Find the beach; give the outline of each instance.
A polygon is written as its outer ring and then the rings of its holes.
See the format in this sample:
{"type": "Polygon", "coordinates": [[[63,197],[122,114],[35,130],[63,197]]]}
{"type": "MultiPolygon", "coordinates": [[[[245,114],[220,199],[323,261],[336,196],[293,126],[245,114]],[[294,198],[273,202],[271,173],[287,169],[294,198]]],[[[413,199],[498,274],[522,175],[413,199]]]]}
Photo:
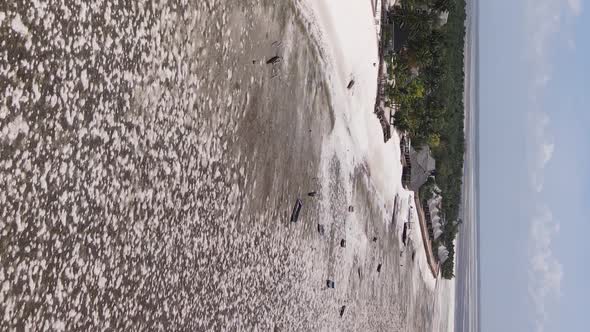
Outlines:
{"type": "Polygon", "coordinates": [[[97,329],[130,330],[399,331],[440,331],[452,321],[451,298],[453,283],[433,278],[426,261],[419,230],[412,232],[408,248],[401,243],[401,231],[406,220],[418,225],[413,193],[402,188],[399,135],[384,144],[381,127],[374,113],[378,57],[374,5],[369,1],[308,1],[208,0],[190,4],[186,2],[143,3],[126,7],[105,2],[38,5],[17,1],[5,6],[0,24],[2,64],[0,128],[0,182],[5,190],[0,195],[0,250],[0,309],[2,330],[27,328],[60,331],[97,329]],[[293,223],[292,212],[297,198],[302,202],[301,212],[293,223]],[[334,281],[334,289],[326,286],[327,280],[334,281]],[[394,212],[396,196],[400,203],[394,212]]]}

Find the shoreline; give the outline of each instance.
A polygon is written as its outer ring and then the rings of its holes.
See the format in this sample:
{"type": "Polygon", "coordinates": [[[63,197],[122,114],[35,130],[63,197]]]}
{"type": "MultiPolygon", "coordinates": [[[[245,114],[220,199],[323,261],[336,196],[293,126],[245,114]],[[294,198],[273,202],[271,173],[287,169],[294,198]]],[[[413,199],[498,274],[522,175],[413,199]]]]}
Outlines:
{"type": "MultiPolygon", "coordinates": [[[[374,112],[377,116],[383,130],[384,141],[387,142],[391,137],[391,130],[397,131],[394,126],[387,121],[382,107],[382,100],[381,100],[384,88],[384,82],[388,79],[386,75],[383,75],[384,66],[384,59],[382,46],[383,44],[381,39],[378,39],[378,52],[379,56],[377,82],[377,95],[375,101],[375,107],[374,112]]],[[[415,202],[416,211],[418,216],[420,231],[423,245],[425,249],[426,258],[433,278],[437,279],[440,272],[440,266],[436,261],[432,247],[432,243],[426,233],[426,225],[424,213],[417,191],[413,191],[415,202]]],[[[380,2],[382,6],[380,14],[382,15],[379,20],[380,24],[377,33],[378,36],[383,36],[382,30],[383,26],[381,23],[384,19],[385,8],[385,0],[380,2]]]]}
{"type": "Polygon", "coordinates": [[[479,117],[478,102],[478,67],[479,58],[477,41],[478,25],[478,1],[469,1],[467,29],[465,44],[465,90],[464,94],[465,104],[465,131],[467,147],[464,168],[464,178],[462,204],[463,208],[463,217],[466,222],[461,236],[457,242],[458,253],[457,262],[457,296],[455,300],[456,312],[455,325],[458,332],[479,330],[481,322],[480,315],[480,299],[479,285],[481,278],[479,274],[479,202],[478,179],[479,175],[478,124],[479,117]]]}
{"type": "Polygon", "coordinates": [[[435,307],[446,300],[436,279],[429,277],[423,247],[415,231],[407,249],[401,246],[400,224],[416,221],[413,193],[402,187],[399,138],[394,129],[391,140],[385,144],[375,110],[378,45],[374,15],[370,3],[347,0],[310,0],[279,2],[249,0],[205,1],[173,7],[161,2],[147,7],[83,7],[77,16],[60,15],[62,8],[48,6],[43,13],[21,7],[8,14],[1,31],[9,31],[9,67],[17,69],[11,81],[12,105],[0,124],[13,130],[2,143],[9,153],[2,154],[0,179],[12,189],[3,194],[8,217],[0,223],[7,259],[0,262],[5,288],[1,295],[6,304],[1,329],[40,326],[58,331],[105,327],[124,330],[140,330],[152,327],[173,330],[358,330],[429,331],[446,318],[435,307]],[[289,219],[295,201],[304,203],[296,223],[289,219]],[[6,23],[11,21],[25,27],[14,33],[6,23]],[[22,74],[29,68],[44,68],[33,75],[22,74]],[[350,90],[346,85],[353,77],[357,84],[350,90]],[[277,57],[282,61],[270,64],[268,60],[277,57]],[[49,56],[38,59],[40,50],[49,56]]]}
{"type": "MultiPolygon", "coordinates": [[[[341,43],[351,43],[338,35],[344,35],[338,21],[334,22],[330,16],[326,17],[322,12],[333,10],[331,14],[342,19],[346,18],[352,21],[353,17],[339,9],[326,7],[331,1],[320,1],[320,4],[307,3],[307,7],[303,6],[302,10],[308,22],[312,25],[311,32],[319,42],[321,51],[326,55],[322,56],[326,63],[324,67],[331,68],[327,74],[333,96],[334,106],[336,113],[343,112],[342,117],[343,122],[348,126],[349,135],[353,135],[352,142],[354,146],[355,136],[360,137],[367,135],[375,146],[382,147],[389,147],[389,149],[374,149],[380,151],[381,157],[377,159],[371,159],[370,154],[365,155],[364,162],[371,175],[380,175],[371,179],[377,190],[378,197],[385,198],[387,208],[392,210],[393,206],[387,205],[389,201],[393,202],[393,198],[396,194],[405,199],[414,195],[401,187],[401,165],[399,153],[399,136],[394,129],[391,141],[383,144],[383,133],[378,119],[376,119],[373,111],[376,100],[376,91],[371,92],[373,99],[369,98],[366,103],[352,100],[346,100],[351,97],[344,97],[338,91],[343,89],[344,82],[335,85],[334,77],[341,77],[337,69],[343,67],[342,63],[358,63],[358,55],[352,53],[349,60],[341,55],[350,53],[341,51],[348,48],[341,43]],[[365,117],[362,121],[372,121],[371,131],[359,130],[353,119],[361,120],[349,111],[351,107],[355,109],[365,117]],[[381,183],[395,183],[394,190],[381,190],[381,183]],[[389,176],[379,174],[384,166],[389,170],[389,176]],[[333,67],[332,62],[340,63],[333,67]]],[[[409,264],[412,268],[411,288],[415,291],[421,288],[422,281],[431,290],[434,302],[441,292],[437,286],[439,279],[433,276],[432,269],[426,261],[428,256],[425,250],[423,257],[425,264],[420,263],[423,259],[418,256],[418,262],[409,264]]],[[[449,311],[437,313],[436,317],[429,318],[439,324],[443,324],[451,320],[449,311]]],[[[414,238],[414,243],[418,245],[418,252],[424,242],[419,238],[414,238]]],[[[409,210],[407,205],[398,211],[402,215],[409,210]]],[[[374,77],[368,81],[378,82],[378,74],[374,73],[374,77]]],[[[415,293],[414,298],[407,299],[412,303],[416,302],[415,293]]],[[[454,285],[454,280],[444,285],[454,285]]],[[[379,35],[373,29],[372,36],[379,35]]],[[[354,33],[347,33],[346,36],[354,35],[354,33]]],[[[401,236],[401,229],[396,232],[401,236]]],[[[361,156],[368,152],[360,152],[361,156]]],[[[377,40],[374,45],[380,45],[377,40]]],[[[374,21],[374,16],[370,19],[374,21]]],[[[374,54],[378,54],[377,49],[374,54]]]]}

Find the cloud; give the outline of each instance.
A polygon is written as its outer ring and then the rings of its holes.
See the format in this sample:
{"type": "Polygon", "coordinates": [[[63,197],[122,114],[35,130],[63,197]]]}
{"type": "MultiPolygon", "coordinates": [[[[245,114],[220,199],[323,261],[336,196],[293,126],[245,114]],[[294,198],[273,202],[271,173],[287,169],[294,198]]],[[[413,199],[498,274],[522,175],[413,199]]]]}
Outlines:
{"type": "Polygon", "coordinates": [[[542,191],[544,187],[544,177],[537,172],[533,172],[531,176],[531,186],[533,187],[534,191],[538,193],[542,192],[542,191]]]}
{"type": "Polygon", "coordinates": [[[573,36],[572,22],[582,13],[582,0],[528,0],[527,5],[525,21],[525,27],[528,44],[526,46],[526,57],[529,61],[532,67],[533,80],[532,89],[532,99],[536,100],[541,92],[540,90],[545,88],[551,77],[552,67],[550,59],[550,55],[556,48],[556,43],[565,43],[565,46],[570,49],[575,49],[575,40],[573,36]]]}
{"type": "MultiPolygon", "coordinates": [[[[525,56],[530,66],[529,98],[530,106],[528,125],[528,135],[530,179],[533,192],[532,198],[534,206],[543,206],[541,193],[544,187],[546,169],[557,150],[551,131],[551,119],[543,110],[545,103],[543,99],[551,84],[555,50],[560,48],[559,44],[565,40],[568,49],[576,49],[572,31],[572,21],[582,12],[582,4],[580,0],[528,0],[525,21],[525,31],[528,42],[525,46],[525,56]]],[[[530,221],[529,228],[529,297],[533,305],[533,319],[536,332],[543,332],[550,316],[550,305],[560,298],[563,275],[562,265],[553,252],[553,240],[559,231],[560,225],[554,221],[550,208],[543,207],[537,209],[530,221]]]]}
{"type": "Polygon", "coordinates": [[[551,305],[560,297],[563,274],[562,265],[553,252],[553,241],[559,231],[560,226],[554,219],[550,209],[544,206],[541,194],[544,188],[546,169],[557,151],[551,131],[551,121],[549,115],[544,112],[544,97],[551,87],[553,67],[557,60],[552,57],[563,46],[568,49],[575,50],[576,46],[573,32],[574,22],[583,10],[581,0],[527,0],[525,31],[527,43],[525,47],[525,57],[530,67],[529,88],[530,111],[528,121],[528,134],[530,181],[533,191],[532,200],[533,206],[539,206],[531,218],[529,226],[529,295],[534,309],[533,318],[536,332],[544,332],[550,313],[551,305]]]}
{"type": "Polygon", "coordinates": [[[582,11],[582,4],[581,0],[567,0],[568,6],[570,10],[573,15],[577,16],[581,15],[582,11]]]}
{"type": "Polygon", "coordinates": [[[550,119],[546,113],[539,112],[529,113],[529,119],[530,131],[532,133],[529,145],[533,147],[532,152],[530,169],[531,179],[531,184],[535,192],[539,193],[543,190],[544,184],[544,170],[553,157],[555,149],[555,144],[552,136],[549,131],[550,119]]]}
{"type": "Polygon", "coordinates": [[[535,310],[534,318],[536,331],[543,332],[548,318],[548,303],[554,303],[561,295],[561,284],[563,277],[563,269],[561,264],[553,253],[552,244],[553,237],[559,232],[560,225],[554,221],[551,211],[547,208],[539,208],[530,225],[529,234],[529,294],[535,310]]]}
{"type": "Polygon", "coordinates": [[[544,167],[551,159],[553,154],[554,148],[554,143],[542,143],[541,146],[541,165],[544,167]]]}

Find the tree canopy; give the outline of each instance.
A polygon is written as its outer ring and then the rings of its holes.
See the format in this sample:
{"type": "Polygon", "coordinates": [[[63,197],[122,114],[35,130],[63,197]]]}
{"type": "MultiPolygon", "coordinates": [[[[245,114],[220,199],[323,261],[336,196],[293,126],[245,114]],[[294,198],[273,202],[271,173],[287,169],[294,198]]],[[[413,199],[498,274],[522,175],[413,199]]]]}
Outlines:
{"type": "Polygon", "coordinates": [[[403,0],[400,7],[394,7],[388,14],[393,21],[408,32],[407,46],[388,60],[388,73],[395,78],[395,85],[387,86],[385,90],[390,104],[396,104],[398,108],[394,116],[396,127],[409,135],[415,148],[420,148],[424,145],[429,145],[437,162],[436,181],[443,197],[442,210],[448,222],[444,228],[442,234],[437,241],[449,250],[449,258],[441,266],[442,276],[446,278],[454,278],[454,241],[460,224],[453,221],[458,220],[461,200],[461,189],[463,173],[464,145],[464,107],[463,102],[464,80],[464,49],[466,6],[465,0],[403,0]],[[444,12],[448,12],[448,19],[446,25],[441,25],[440,18],[444,12]]]}

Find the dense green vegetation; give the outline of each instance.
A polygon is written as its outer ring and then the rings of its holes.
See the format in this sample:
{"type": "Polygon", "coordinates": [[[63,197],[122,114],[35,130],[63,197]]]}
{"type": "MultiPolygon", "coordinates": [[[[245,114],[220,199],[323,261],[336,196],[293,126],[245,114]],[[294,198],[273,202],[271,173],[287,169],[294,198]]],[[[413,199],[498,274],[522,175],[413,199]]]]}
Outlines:
{"type": "Polygon", "coordinates": [[[395,24],[401,24],[408,36],[406,46],[388,60],[389,75],[395,77],[395,85],[386,86],[388,102],[397,104],[398,110],[395,115],[395,126],[408,133],[415,148],[419,148],[426,144],[430,146],[437,163],[436,184],[441,190],[443,198],[442,209],[448,223],[437,242],[444,245],[449,251],[449,258],[442,266],[442,276],[451,279],[454,275],[454,240],[458,231],[458,216],[461,196],[464,150],[464,107],[463,103],[464,73],[465,4],[465,0],[402,0],[401,7],[395,7],[388,14],[395,24]],[[441,12],[449,13],[447,23],[443,25],[441,12]]]}

